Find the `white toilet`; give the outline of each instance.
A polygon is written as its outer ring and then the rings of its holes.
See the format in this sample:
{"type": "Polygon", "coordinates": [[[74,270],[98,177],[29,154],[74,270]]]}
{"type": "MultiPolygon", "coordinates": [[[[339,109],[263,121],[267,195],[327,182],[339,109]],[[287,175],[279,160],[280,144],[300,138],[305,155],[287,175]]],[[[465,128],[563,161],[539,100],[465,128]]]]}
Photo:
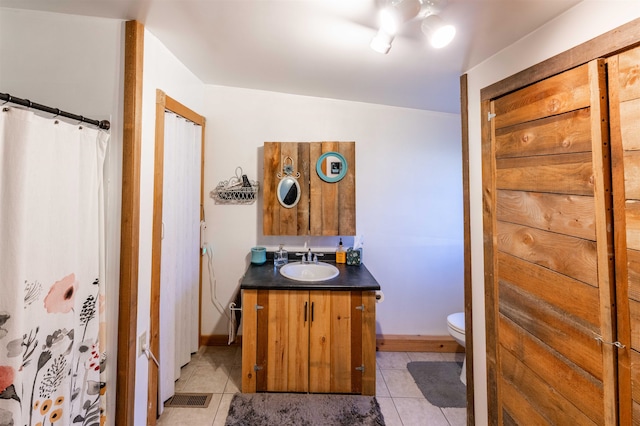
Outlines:
{"type": "MultiPolygon", "coordinates": [[[[460,312],[451,314],[447,318],[447,327],[450,334],[461,346],[465,347],[465,321],[464,312],[460,312]]],[[[466,385],[466,356],[465,356],[460,377],[461,382],[466,385]]]]}

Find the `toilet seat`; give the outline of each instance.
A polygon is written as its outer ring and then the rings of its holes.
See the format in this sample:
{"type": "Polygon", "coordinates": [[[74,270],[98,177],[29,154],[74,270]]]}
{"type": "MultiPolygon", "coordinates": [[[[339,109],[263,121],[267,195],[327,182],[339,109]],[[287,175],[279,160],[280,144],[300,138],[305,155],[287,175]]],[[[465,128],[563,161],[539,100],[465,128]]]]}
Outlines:
{"type": "Polygon", "coordinates": [[[458,313],[450,314],[447,318],[447,322],[450,328],[455,331],[464,335],[465,333],[465,326],[464,315],[463,311],[458,313]]]}
{"type": "MultiPolygon", "coordinates": [[[[465,317],[464,312],[459,312],[451,314],[447,317],[447,322],[448,330],[451,335],[461,346],[465,347],[465,317]]],[[[460,375],[460,379],[462,383],[466,385],[466,356],[465,356],[462,367],[460,375]]]]}

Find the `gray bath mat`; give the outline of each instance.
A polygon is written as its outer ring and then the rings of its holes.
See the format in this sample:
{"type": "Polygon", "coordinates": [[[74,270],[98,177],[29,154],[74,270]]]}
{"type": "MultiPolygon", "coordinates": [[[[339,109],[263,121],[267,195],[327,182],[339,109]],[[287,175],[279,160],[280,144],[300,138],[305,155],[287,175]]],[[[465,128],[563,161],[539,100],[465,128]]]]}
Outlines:
{"type": "Polygon", "coordinates": [[[460,380],[460,376],[462,364],[455,362],[411,362],[406,365],[419,388],[427,400],[436,407],[466,407],[466,388],[460,380]]]}
{"type": "Polygon", "coordinates": [[[303,426],[327,425],[362,426],[385,426],[384,419],[377,401],[375,397],[354,395],[300,394],[274,393],[263,393],[245,394],[239,393],[234,396],[229,409],[225,425],[230,426],[303,426]]]}

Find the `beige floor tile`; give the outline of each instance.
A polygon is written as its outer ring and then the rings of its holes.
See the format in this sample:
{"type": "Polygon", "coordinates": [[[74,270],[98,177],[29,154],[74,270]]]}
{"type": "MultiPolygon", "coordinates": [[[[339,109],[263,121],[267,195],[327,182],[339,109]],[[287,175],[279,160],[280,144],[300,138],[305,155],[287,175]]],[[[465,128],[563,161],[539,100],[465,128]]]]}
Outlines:
{"type": "Polygon", "coordinates": [[[157,419],[156,424],[156,426],[170,426],[170,423],[169,423],[171,415],[172,408],[165,408],[161,416],[157,419]]]}
{"type": "Polygon", "coordinates": [[[380,369],[376,370],[376,397],[390,397],[390,394],[387,386],[382,375],[380,369]]]}
{"type": "Polygon", "coordinates": [[[451,426],[466,426],[467,423],[466,408],[441,408],[441,410],[444,414],[446,418],[451,426]]]}
{"type": "Polygon", "coordinates": [[[446,360],[443,353],[431,352],[408,352],[407,354],[411,362],[417,362],[444,361],[446,360]]]}
{"type": "Polygon", "coordinates": [[[425,398],[392,398],[403,425],[420,426],[418,425],[439,426],[449,426],[448,422],[441,410],[431,404],[425,398]]]}
{"type": "Polygon", "coordinates": [[[191,362],[181,368],[180,376],[178,380],[176,380],[175,385],[175,392],[184,392],[184,389],[188,381],[197,367],[193,362],[191,362]]]}
{"type": "Polygon", "coordinates": [[[392,369],[380,369],[388,389],[391,397],[424,398],[422,393],[416,384],[415,381],[408,370],[392,369]]]}
{"type": "Polygon", "coordinates": [[[405,369],[407,363],[411,361],[409,357],[406,352],[376,352],[376,358],[377,364],[380,369],[405,369]]]}
{"type": "Polygon", "coordinates": [[[242,370],[241,366],[234,366],[231,370],[224,392],[225,394],[229,394],[229,393],[233,394],[241,392],[242,376],[242,370]]]}
{"type": "Polygon", "coordinates": [[[377,400],[380,406],[381,411],[384,417],[385,425],[388,426],[403,426],[396,408],[392,398],[384,397],[376,397],[377,400]]]}
{"type": "Polygon", "coordinates": [[[207,347],[193,362],[200,364],[204,364],[216,366],[225,365],[229,367],[233,366],[235,361],[238,348],[234,346],[216,346],[212,347],[207,347]]]}
{"type": "Polygon", "coordinates": [[[441,354],[443,357],[443,361],[452,361],[463,362],[465,355],[464,353],[443,353],[441,354]]]}
{"type": "Polygon", "coordinates": [[[233,366],[242,366],[242,349],[241,347],[237,347],[236,353],[234,359],[233,366]]]}
{"type": "Polygon", "coordinates": [[[219,366],[215,367],[211,365],[198,365],[190,378],[186,383],[183,391],[194,392],[209,392],[222,394],[224,391],[228,381],[230,367],[219,366]]]}
{"type": "Polygon", "coordinates": [[[227,416],[230,404],[233,398],[234,394],[223,394],[213,424],[213,426],[224,426],[227,416]]]}

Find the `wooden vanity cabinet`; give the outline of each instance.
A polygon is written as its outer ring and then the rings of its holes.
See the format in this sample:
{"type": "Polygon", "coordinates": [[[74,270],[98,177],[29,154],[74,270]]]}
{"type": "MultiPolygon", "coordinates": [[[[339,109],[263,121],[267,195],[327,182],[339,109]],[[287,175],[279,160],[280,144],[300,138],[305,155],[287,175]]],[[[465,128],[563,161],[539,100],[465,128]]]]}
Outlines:
{"type": "Polygon", "coordinates": [[[375,291],[243,290],[243,366],[242,392],[285,392],[340,393],[375,395],[375,291]]]}

